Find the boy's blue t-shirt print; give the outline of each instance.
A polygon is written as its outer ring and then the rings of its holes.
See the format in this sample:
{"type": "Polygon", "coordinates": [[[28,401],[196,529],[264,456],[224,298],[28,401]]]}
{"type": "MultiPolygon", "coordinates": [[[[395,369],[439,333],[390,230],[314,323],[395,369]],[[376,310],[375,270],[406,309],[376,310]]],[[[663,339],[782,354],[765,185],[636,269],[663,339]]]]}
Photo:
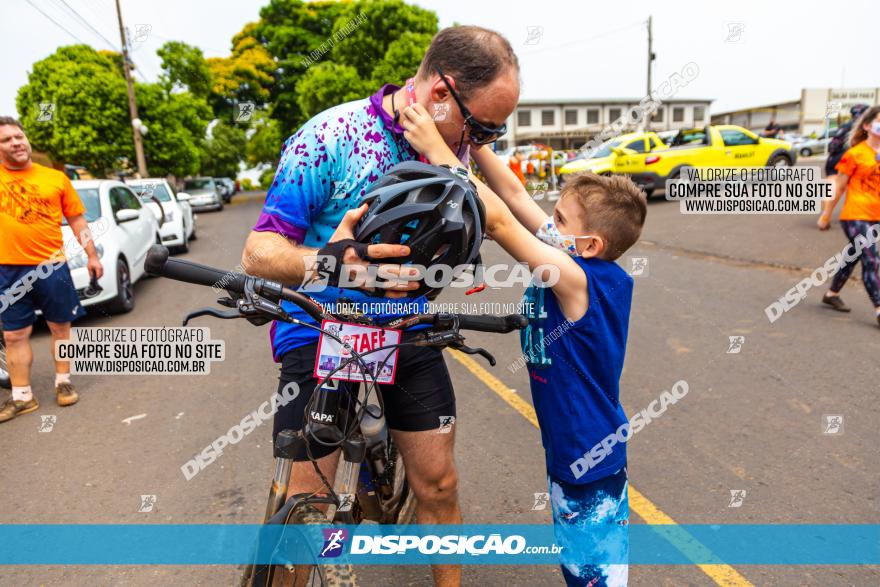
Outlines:
{"type": "MultiPolygon", "coordinates": [[[[418,158],[418,154],[403,137],[403,130],[382,108],[382,98],[399,87],[387,84],[371,97],[339,105],[317,115],[306,123],[284,143],[278,168],[254,230],[275,232],[306,246],[320,248],[327,243],[347,211],[360,205],[361,199],[371,185],[397,163],[418,158]]],[[[293,324],[273,322],[271,332],[273,355],[278,362],[288,350],[317,341],[319,333],[313,329],[293,324]]],[[[305,290],[309,296],[322,303],[331,303],[343,298],[362,304],[361,308],[402,307],[398,300],[370,296],[357,290],[329,287],[320,292],[305,290]]],[[[295,304],[284,302],[282,307],[295,318],[313,324],[313,320],[295,304]]],[[[414,311],[427,311],[427,299],[420,297],[405,305],[414,311]]],[[[396,315],[393,310],[388,312],[366,312],[381,317],[396,315]]]]}
{"type": "Polygon", "coordinates": [[[619,382],[624,360],[634,280],[615,262],[574,257],[587,276],[589,303],[588,312],[573,324],[566,319],[551,289],[534,285],[528,288],[523,299],[523,309],[530,324],[520,333],[522,350],[528,369],[534,406],[540,426],[548,470],[552,475],[570,483],[583,484],[612,474],[626,464],[626,443],[617,443],[609,455],[578,478],[571,465],[626,422],[627,418],[619,401],[619,382]]]}

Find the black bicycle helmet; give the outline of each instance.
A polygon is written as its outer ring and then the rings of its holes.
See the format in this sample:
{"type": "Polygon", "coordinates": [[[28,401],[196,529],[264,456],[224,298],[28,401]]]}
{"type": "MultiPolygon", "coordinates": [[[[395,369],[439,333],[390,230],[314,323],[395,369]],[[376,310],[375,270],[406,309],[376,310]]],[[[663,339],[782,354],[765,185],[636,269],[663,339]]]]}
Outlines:
{"type": "MultiPolygon", "coordinates": [[[[443,264],[451,268],[474,264],[477,260],[485,229],[485,211],[473,182],[445,166],[434,166],[416,161],[408,161],[396,165],[370,187],[363,200],[370,207],[355,229],[355,239],[366,244],[402,244],[410,247],[412,253],[405,257],[381,259],[382,263],[415,264],[427,267],[443,264]]],[[[441,288],[434,288],[422,282],[418,289],[407,293],[411,298],[438,292],[441,288]]],[[[465,269],[460,269],[453,274],[456,278],[465,269]]]]}

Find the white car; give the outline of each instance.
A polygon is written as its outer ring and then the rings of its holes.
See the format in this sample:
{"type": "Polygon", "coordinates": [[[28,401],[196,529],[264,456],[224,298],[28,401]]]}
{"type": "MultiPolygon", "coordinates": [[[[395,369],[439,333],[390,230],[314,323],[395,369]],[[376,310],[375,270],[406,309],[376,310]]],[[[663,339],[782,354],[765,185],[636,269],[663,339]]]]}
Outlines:
{"type": "Polygon", "coordinates": [[[68,263],[75,288],[83,306],[106,303],[108,312],[121,314],[134,308],[134,284],[145,275],[144,262],[147,252],[152,245],[160,242],[160,230],[155,214],[147,207],[142,205],[135,193],[122,182],[114,180],[79,180],[72,182],[86,210],[85,215],[104,270],[103,276],[98,283],[103,291],[89,298],[90,277],[87,268],[87,258],[66,221],[62,225],[62,233],[68,263]]]}
{"type": "Polygon", "coordinates": [[[213,178],[207,177],[197,177],[184,180],[184,191],[190,194],[190,204],[194,210],[213,210],[222,211],[224,206],[223,199],[213,178]]]}
{"type": "Polygon", "coordinates": [[[173,247],[184,253],[189,251],[189,241],[196,239],[195,217],[189,202],[190,198],[189,194],[182,192],[176,194],[165,179],[144,179],[142,180],[127,180],[126,182],[135,192],[143,204],[150,208],[160,223],[160,235],[162,244],[169,247],[173,247]]]}

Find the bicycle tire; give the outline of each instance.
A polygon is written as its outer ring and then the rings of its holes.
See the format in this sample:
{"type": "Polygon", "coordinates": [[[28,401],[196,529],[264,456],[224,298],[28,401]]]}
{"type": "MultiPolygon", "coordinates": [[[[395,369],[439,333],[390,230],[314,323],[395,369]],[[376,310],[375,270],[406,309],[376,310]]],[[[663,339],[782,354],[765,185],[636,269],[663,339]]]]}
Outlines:
{"type": "MultiPolygon", "coordinates": [[[[289,568],[283,565],[258,565],[246,569],[240,583],[240,587],[265,587],[294,585],[296,571],[291,572],[289,568]],[[268,582],[271,575],[272,581],[268,582]]],[[[352,564],[318,564],[310,566],[307,586],[318,585],[324,587],[356,587],[356,578],[352,564]]],[[[289,513],[284,522],[285,525],[329,525],[327,518],[324,514],[309,504],[300,504],[289,513]]],[[[312,544],[309,548],[314,558],[318,559],[316,544],[312,544]]],[[[308,565],[296,565],[301,569],[308,565]]]]}

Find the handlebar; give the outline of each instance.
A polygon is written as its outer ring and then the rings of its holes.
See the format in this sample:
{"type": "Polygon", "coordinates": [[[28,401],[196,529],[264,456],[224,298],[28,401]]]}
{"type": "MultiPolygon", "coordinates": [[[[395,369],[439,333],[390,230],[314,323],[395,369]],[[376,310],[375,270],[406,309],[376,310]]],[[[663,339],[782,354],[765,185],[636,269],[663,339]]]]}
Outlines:
{"type": "MultiPolygon", "coordinates": [[[[161,245],[153,245],[148,252],[144,265],[146,272],[153,276],[160,276],[192,284],[215,287],[232,293],[245,294],[249,290],[275,303],[285,300],[293,303],[300,307],[319,323],[324,319],[346,321],[346,317],[328,312],[316,301],[301,293],[270,280],[218,269],[185,260],[170,258],[168,248],[161,245]]],[[[416,325],[431,325],[443,328],[451,328],[496,333],[507,333],[527,327],[527,318],[518,314],[502,316],[437,313],[393,318],[385,324],[373,324],[378,326],[407,328],[416,325]]]]}
{"type": "Polygon", "coordinates": [[[152,276],[160,276],[192,284],[216,287],[233,293],[244,294],[249,287],[256,293],[276,303],[285,300],[297,304],[318,322],[329,316],[319,304],[310,298],[273,281],[230,271],[224,271],[190,261],[169,258],[169,249],[161,245],[153,245],[148,252],[144,265],[146,272],[152,276]]]}

